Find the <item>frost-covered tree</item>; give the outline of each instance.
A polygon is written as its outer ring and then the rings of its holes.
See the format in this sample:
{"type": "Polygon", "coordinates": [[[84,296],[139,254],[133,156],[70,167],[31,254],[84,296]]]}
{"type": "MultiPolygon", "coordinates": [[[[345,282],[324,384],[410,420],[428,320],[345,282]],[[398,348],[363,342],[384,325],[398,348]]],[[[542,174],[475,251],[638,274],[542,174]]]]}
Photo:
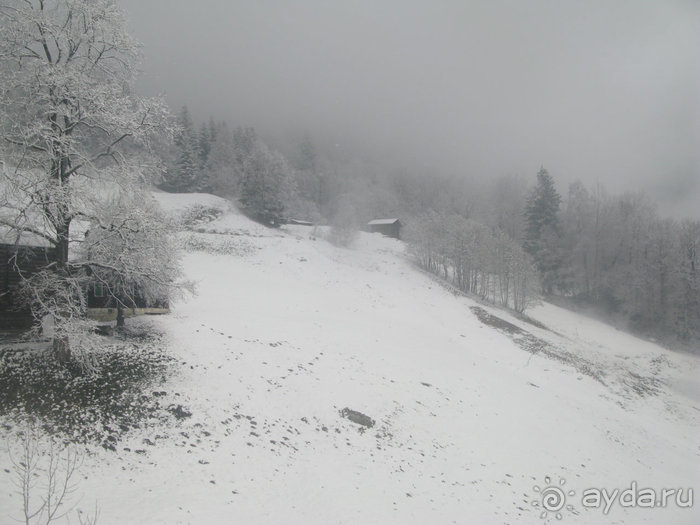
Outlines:
{"type": "Polygon", "coordinates": [[[3,201],[0,223],[13,231],[19,244],[28,233],[40,237],[55,249],[56,259],[30,285],[30,303],[56,320],[55,347],[66,350],[67,337],[60,333],[82,309],[79,297],[87,265],[69,256],[74,224],[99,221],[105,211],[101,196],[105,180],[127,192],[152,175],[159,162],[148,153],[153,139],[170,133],[167,107],[161,98],[149,99],[134,96],[131,86],[139,56],[139,45],[126,31],[124,17],[111,0],[6,0],[0,6],[0,147],[2,151],[2,181],[0,185],[3,201]]]}
{"type": "Polygon", "coordinates": [[[323,177],[319,168],[318,152],[309,134],[305,134],[299,146],[296,162],[297,174],[297,183],[300,197],[306,201],[314,203],[318,210],[325,204],[326,197],[324,196],[323,177]]]}
{"type": "Polygon", "coordinates": [[[285,197],[293,192],[291,173],[289,165],[281,154],[272,150],[259,140],[253,128],[240,128],[234,134],[236,156],[241,174],[239,201],[248,215],[261,223],[269,225],[278,225],[285,209],[285,197]]]}
{"type": "Polygon", "coordinates": [[[197,191],[198,187],[201,168],[200,149],[199,140],[187,106],[183,106],[177,117],[177,128],[174,138],[174,163],[168,167],[163,179],[162,188],[168,191],[179,193],[197,191]]]}
{"type": "Polygon", "coordinates": [[[537,184],[529,194],[525,210],[526,228],[526,244],[532,240],[537,240],[544,230],[548,228],[558,230],[559,226],[559,219],[558,214],[561,201],[561,197],[556,190],[553,179],[546,169],[541,168],[537,175],[537,184]]]}
{"type": "Polygon", "coordinates": [[[571,274],[570,285],[571,292],[575,295],[580,295],[587,298],[591,296],[594,284],[593,278],[595,267],[594,241],[595,237],[594,221],[595,215],[594,200],[583,184],[578,181],[570,184],[562,225],[563,244],[568,256],[565,262],[571,274]]]}
{"type": "Polygon", "coordinates": [[[534,259],[540,273],[543,290],[546,294],[551,294],[557,286],[561,286],[560,273],[562,258],[560,241],[559,210],[561,198],[555,188],[553,179],[546,169],[542,168],[537,175],[537,183],[528,196],[524,214],[525,220],[525,233],[524,248],[534,259]]]}
{"type": "Polygon", "coordinates": [[[228,198],[238,197],[241,175],[236,152],[236,146],[233,134],[224,122],[216,131],[215,138],[211,144],[211,149],[209,154],[206,168],[212,192],[217,195],[228,198]]]}
{"type": "Polygon", "coordinates": [[[491,182],[487,192],[478,204],[487,223],[495,229],[502,230],[512,239],[522,241],[523,235],[523,212],[525,204],[525,198],[527,194],[526,181],[520,177],[510,176],[501,176],[491,182]]]}
{"type": "Polygon", "coordinates": [[[106,296],[110,297],[118,310],[118,326],[123,325],[123,309],[134,308],[141,302],[149,304],[167,304],[176,292],[186,285],[181,280],[181,270],[178,253],[171,234],[173,226],[160,211],[152,196],[145,192],[122,192],[105,201],[102,215],[91,222],[83,240],[78,243],[78,259],[86,270],[90,282],[102,284],[106,296]]]}
{"type": "Polygon", "coordinates": [[[450,281],[459,290],[477,295],[486,301],[496,302],[520,312],[537,302],[539,282],[536,270],[529,255],[522,249],[518,243],[501,230],[494,232],[484,225],[456,214],[446,217],[433,213],[427,213],[409,222],[406,235],[411,251],[422,268],[450,281]]]}
{"type": "Polygon", "coordinates": [[[199,159],[200,168],[202,168],[206,165],[211,149],[211,144],[215,137],[210,132],[211,127],[203,123],[197,135],[199,159]]]}
{"type": "Polygon", "coordinates": [[[213,188],[210,173],[208,169],[208,161],[211,151],[212,144],[215,139],[215,135],[211,126],[214,122],[210,121],[210,125],[202,124],[201,128],[197,135],[198,155],[198,174],[196,188],[197,191],[206,193],[211,192],[213,188]]]}
{"type": "Polygon", "coordinates": [[[679,280],[679,293],[677,300],[678,315],[676,321],[676,332],[680,338],[687,340],[691,338],[700,336],[700,221],[685,220],[680,224],[680,266],[678,274],[679,280]]]}

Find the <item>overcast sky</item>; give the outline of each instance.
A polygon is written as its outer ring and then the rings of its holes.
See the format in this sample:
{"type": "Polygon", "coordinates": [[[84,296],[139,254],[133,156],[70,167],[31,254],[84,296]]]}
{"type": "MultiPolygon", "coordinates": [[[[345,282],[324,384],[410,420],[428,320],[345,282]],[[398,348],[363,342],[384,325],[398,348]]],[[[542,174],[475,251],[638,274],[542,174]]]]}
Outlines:
{"type": "Polygon", "coordinates": [[[700,217],[700,1],[696,0],[347,0],[117,0],[126,10],[132,34],[143,42],[145,59],[138,89],[144,94],[165,93],[174,110],[187,103],[196,120],[214,119],[254,126],[265,135],[309,132],[317,142],[384,156],[390,164],[477,177],[517,174],[533,178],[543,164],[555,178],[563,195],[569,182],[578,178],[591,185],[600,180],[610,191],[645,189],[656,196],[663,212],[700,217]]]}

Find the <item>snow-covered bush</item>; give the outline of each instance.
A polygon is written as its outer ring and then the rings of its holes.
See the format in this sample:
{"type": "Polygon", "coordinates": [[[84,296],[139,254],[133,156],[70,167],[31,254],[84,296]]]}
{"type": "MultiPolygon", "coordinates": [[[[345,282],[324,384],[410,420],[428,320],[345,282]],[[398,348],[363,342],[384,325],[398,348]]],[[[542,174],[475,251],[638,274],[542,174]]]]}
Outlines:
{"type": "Polygon", "coordinates": [[[256,248],[250,242],[240,237],[220,234],[192,233],[184,235],[182,245],[185,250],[192,252],[202,252],[221,255],[231,255],[242,256],[251,254],[256,248]]]}
{"type": "Polygon", "coordinates": [[[223,213],[222,208],[201,204],[194,204],[186,209],[183,213],[180,219],[182,228],[192,230],[203,224],[205,224],[213,221],[220,217],[223,213]]]}

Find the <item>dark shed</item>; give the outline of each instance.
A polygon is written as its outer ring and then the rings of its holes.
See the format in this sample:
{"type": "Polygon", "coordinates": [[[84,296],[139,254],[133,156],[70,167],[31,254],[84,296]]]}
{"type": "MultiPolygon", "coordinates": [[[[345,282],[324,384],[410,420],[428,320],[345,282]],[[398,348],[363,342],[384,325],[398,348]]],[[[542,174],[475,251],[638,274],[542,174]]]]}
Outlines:
{"type": "Polygon", "coordinates": [[[391,218],[389,219],[375,219],[368,222],[367,229],[370,232],[377,232],[393,238],[400,239],[400,231],[402,224],[398,218],[391,218]]]}

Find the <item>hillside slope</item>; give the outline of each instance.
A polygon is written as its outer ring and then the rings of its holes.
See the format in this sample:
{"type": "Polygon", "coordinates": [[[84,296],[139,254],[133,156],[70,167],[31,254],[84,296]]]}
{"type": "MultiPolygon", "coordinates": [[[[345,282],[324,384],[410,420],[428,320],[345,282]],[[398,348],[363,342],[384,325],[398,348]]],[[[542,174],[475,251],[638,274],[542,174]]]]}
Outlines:
{"type": "Polygon", "coordinates": [[[153,435],[135,434],[114,453],[97,448],[83,465],[82,507],[98,501],[101,523],[537,523],[557,520],[554,511],[541,518],[541,495],[533,487],[545,488],[545,476],[575,492],[560,511],[565,523],[699,523],[700,511],[669,504],[667,509],[623,508],[616,504],[608,512],[581,506],[581,493],[587,488],[626,489],[634,482],[655,489],[700,487],[698,358],[680,355],[547,304],[532,310],[537,326],[453,293],[414,268],[404,255],[402,242],[363,233],[352,250],[334,247],[303,225],[272,230],[251,222],[214,196],[158,196],[164,206],[174,212],[197,203],[220,213],[195,215],[183,237],[186,273],[198,283],[198,295],[176,302],[171,315],[150,320],[165,332],[170,351],[181,363],[180,372],[167,382],[165,397],[192,412],[179,425],[153,435]],[[371,429],[350,420],[346,408],[375,420],[371,429]]]}

